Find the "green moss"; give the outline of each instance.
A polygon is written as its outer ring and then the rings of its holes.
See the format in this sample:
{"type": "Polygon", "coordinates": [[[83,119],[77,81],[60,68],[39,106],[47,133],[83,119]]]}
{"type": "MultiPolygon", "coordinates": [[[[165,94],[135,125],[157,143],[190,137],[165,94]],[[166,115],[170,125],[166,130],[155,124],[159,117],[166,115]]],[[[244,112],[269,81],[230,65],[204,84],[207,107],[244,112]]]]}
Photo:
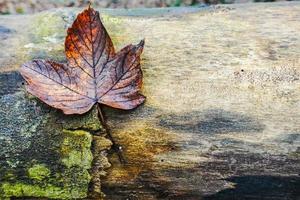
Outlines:
{"type": "Polygon", "coordinates": [[[100,130],[102,128],[99,122],[94,122],[90,120],[88,121],[87,121],[83,127],[85,129],[87,129],[93,131],[100,130]]]}
{"type": "Polygon", "coordinates": [[[63,116],[64,121],[63,126],[64,129],[72,129],[70,130],[80,129],[92,131],[97,131],[102,129],[101,125],[97,116],[97,109],[94,107],[92,110],[87,113],[83,115],[77,116],[63,116]]]}
{"type": "Polygon", "coordinates": [[[86,191],[81,191],[76,189],[72,190],[69,190],[61,188],[56,186],[50,185],[50,184],[44,187],[42,187],[35,185],[30,185],[22,183],[11,184],[9,183],[2,183],[1,188],[2,194],[0,194],[0,197],[6,198],[11,196],[18,197],[28,196],[41,197],[45,197],[59,199],[81,198],[85,198],[87,195],[86,196],[86,191]]]}
{"type": "Polygon", "coordinates": [[[92,136],[88,132],[81,130],[76,130],[72,131],[63,129],[63,133],[65,136],[61,149],[62,156],[62,160],[63,164],[69,168],[76,166],[77,167],[81,167],[85,169],[89,169],[91,166],[92,160],[93,158],[92,153],[90,150],[92,140],[92,136]]]}
{"type": "Polygon", "coordinates": [[[39,184],[35,183],[31,184],[27,181],[7,182],[7,181],[0,184],[0,199],[11,197],[22,197],[26,196],[35,197],[44,197],[56,199],[72,199],[85,198],[87,197],[88,185],[90,181],[91,177],[88,171],[79,167],[75,168],[66,169],[63,173],[57,173],[54,177],[50,177],[50,170],[43,165],[35,165],[27,170],[30,178],[34,179],[39,181],[39,184]],[[73,181],[76,180],[76,182],[73,181]]]}
{"type": "Polygon", "coordinates": [[[92,160],[92,155],[90,150],[92,137],[88,131],[76,131],[64,130],[63,127],[73,125],[70,129],[77,128],[81,128],[85,126],[89,126],[94,123],[99,123],[92,113],[89,115],[65,116],[60,112],[49,108],[35,99],[28,99],[26,94],[21,92],[5,99],[0,99],[0,104],[6,105],[0,114],[0,118],[11,119],[0,127],[12,127],[9,129],[2,129],[0,132],[5,133],[3,142],[7,139],[8,143],[4,143],[4,153],[9,152],[7,160],[0,160],[0,200],[11,197],[23,197],[25,196],[37,198],[72,199],[85,198],[88,193],[88,187],[91,177],[88,170],[91,166],[92,160]],[[19,133],[17,138],[10,139],[16,132],[19,133]],[[35,112],[37,108],[40,112],[35,112]]]}
{"type": "Polygon", "coordinates": [[[84,150],[83,152],[79,152],[75,150],[69,152],[67,157],[63,158],[62,161],[66,167],[67,166],[69,168],[71,167],[80,165],[81,166],[84,168],[89,169],[91,165],[92,157],[89,151],[84,150]]]}
{"type": "Polygon", "coordinates": [[[38,164],[28,169],[28,174],[30,178],[38,181],[41,181],[46,178],[49,177],[50,173],[50,170],[44,165],[38,165],[38,164]]]}

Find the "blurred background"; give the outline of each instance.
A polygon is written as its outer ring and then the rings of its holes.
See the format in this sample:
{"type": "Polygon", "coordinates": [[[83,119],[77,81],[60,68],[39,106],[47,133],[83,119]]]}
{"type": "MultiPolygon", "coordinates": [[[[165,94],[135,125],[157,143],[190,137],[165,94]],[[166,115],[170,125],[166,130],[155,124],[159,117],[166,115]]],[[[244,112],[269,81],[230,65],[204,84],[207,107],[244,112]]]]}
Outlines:
{"type": "Polygon", "coordinates": [[[97,7],[110,8],[128,8],[151,7],[160,7],[193,6],[197,6],[205,4],[225,4],[236,3],[259,2],[266,2],[283,1],[281,0],[91,0],[93,1],[87,0],[0,0],[0,14],[20,14],[33,13],[45,10],[52,8],[63,7],[85,7],[91,2],[93,6],[97,7]]]}

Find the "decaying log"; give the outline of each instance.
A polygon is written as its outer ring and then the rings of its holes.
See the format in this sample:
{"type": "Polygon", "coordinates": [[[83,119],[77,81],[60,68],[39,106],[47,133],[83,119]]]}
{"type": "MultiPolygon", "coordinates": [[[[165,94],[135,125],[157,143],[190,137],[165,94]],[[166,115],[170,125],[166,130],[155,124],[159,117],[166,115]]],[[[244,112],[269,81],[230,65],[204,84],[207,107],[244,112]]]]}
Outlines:
{"type": "MultiPolygon", "coordinates": [[[[143,94],[148,97],[146,103],[141,107],[133,111],[119,111],[108,108],[104,109],[115,140],[123,147],[123,151],[127,164],[121,164],[114,152],[108,153],[108,159],[111,164],[110,168],[101,171],[101,189],[107,199],[300,199],[300,193],[300,2],[295,2],[284,3],[232,5],[203,8],[189,8],[126,10],[101,10],[103,20],[118,50],[128,43],[135,43],[144,37],[146,42],[142,60],[142,66],[144,73],[144,83],[143,94]]],[[[59,9],[26,16],[0,16],[0,106],[0,197],[22,196],[57,198],[82,198],[87,196],[89,175],[92,160],[90,148],[91,136],[94,131],[101,129],[92,112],[85,116],[67,117],[43,104],[26,93],[20,76],[17,70],[22,63],[33,58],[48,58],[64,61],[63,43],[67,28],[79,11],[75,9],[59,9]],[[52,196],[51,190],[57,196],[52,196]]],[[[103,163],[107,162],[106,151],[112,143],[104,139],[103,163]]]]}

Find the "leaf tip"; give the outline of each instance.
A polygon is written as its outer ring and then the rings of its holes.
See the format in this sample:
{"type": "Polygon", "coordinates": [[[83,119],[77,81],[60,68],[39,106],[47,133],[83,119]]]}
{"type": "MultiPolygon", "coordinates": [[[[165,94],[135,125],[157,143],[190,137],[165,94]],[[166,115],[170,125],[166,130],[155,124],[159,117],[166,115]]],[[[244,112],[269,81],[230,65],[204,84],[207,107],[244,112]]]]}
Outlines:
{"type": "Polygon", "coordinates": [[[143,97],[141,97],[142,99],[142,103],[144,103],[146,99],[146,96],[145,96],[141,94],[139,94],[143,97]]]}
{"type": "Polygon", "coordinates": [[[90,0],[88,3],[88,7],[81,13],[87,12],[88,13],[94,13],[95,10],[94,10],[92,6],[92,2],[90,0]]]}
{"type": "Polygon", "coordinates": [[[143,39],[142,39],[138,45],[138,46],[143,47],[144,47],[145,42],[145,38],[143,39]]]}

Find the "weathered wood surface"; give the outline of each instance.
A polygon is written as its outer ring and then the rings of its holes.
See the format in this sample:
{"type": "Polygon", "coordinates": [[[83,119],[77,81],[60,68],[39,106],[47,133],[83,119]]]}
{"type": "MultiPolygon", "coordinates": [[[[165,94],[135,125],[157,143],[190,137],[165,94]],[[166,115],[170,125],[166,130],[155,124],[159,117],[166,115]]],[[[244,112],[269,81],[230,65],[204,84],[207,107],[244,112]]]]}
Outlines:
{"type": "MultiPolygon", "coordinates": [[[[150,11],[143,14],[138,11],[102,11],[108,13],[102,16],[115,44],[119,49],[126,44],[145,38],[146,42],[142,63],[144,74],[144,84],[143,93],[148,97],[145,105],[131,112],[105,109],[115,139],[122,145],[128,165],[121,165],[114,154],[108,155],[112,165],[107,171],[106,177],[102,179],[102,190],[106,195],[106,199],[300,199],[300,193],[300,74],[300,2],[286,3],[234,5],[210,8],[164,12],[160,9],[158,15],[150,11]]],[[[77,10],[68,9],[45,12],[31,16],[0,16],[1,55],[0,60],[2,100],[9,95],[15,96],[21,88],[19,79],[9,78],[16,86],[7,85],[5,77],[17,76],[15,72],[21,63],[31,58],[52,58],[64,60],[63,43],[66,28],[72,21],[77,10]]],[[[6,104],[1,103],[1,111],[6,104]]]]}

